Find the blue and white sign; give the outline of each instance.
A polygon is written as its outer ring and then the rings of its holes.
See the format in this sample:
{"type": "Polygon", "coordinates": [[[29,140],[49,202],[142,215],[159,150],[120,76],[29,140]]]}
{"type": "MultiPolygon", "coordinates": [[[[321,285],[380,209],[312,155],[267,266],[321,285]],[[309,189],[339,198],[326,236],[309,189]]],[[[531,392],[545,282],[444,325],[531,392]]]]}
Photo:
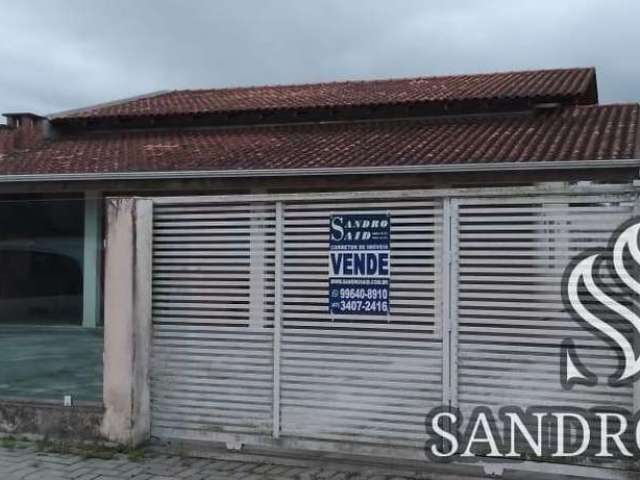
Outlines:
{"type": "Polygon", "coordinates": [[[390,218],[388,214],[342,214],[330,216],[330,228],[329,257],[330,267],[329,290],[329,310],[331,314],[371,314],[386,315],[390,313],[389,303],[390,267],[390,218]]]}

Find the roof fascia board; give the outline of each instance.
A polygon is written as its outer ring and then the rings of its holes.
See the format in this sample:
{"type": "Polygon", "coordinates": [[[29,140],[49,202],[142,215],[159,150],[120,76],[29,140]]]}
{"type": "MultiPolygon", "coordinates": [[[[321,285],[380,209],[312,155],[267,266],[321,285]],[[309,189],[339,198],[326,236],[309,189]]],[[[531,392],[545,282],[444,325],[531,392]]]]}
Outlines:
{"type": "MultiPolygon", "coordinates": [[[[198,201],[210,203],[249,202],[290,201],[302,201],[307,200],[322,201],[360,199],[381,199],[398,198],[407,199],[448,196],[453,197],[469,197],[480,196],[486,199],[497,198],[512,195],[537,196],[542,195],[616,195],[638,191],[640,186],[633,183],[619,184],[576,184],[572,185],[561,182],[551,182],[528,186],[486,187],[472,187],[458,188],[358,191],[289,193],[249,194],[212,195],[197,195],[198,201]]],[[[193,196],[188,195],[176,196],[145,196],[138,197],[150,199],[157,204],[186,204],[193,203],[193,196]]],[[[119,198],[111,196],[107,198],[119,198]]]]}
{"type": "Polygon", "coordinates": [[[580,169],[621,168],[640,167],[640,158],[627,159],[561,161],[497,162],[469,164],[429,165],[405,166],[361,167],[305,168],[277,169],[217,170],[187,171],[140,171],[54,174],[28,174],[0,175],[0,183],[25,182],[87,181],[102,180],[151,180],[170,179],[234,178],[272,177],[349,175],[378,175],[434,173],[457,173],[503,171],[567,170],[580,169]]]}

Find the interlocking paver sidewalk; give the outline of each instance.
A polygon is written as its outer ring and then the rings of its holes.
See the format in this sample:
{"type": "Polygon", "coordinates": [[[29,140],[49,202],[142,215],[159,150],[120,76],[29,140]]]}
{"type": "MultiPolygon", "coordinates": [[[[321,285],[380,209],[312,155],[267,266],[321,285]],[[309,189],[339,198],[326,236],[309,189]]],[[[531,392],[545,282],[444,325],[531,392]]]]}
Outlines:
{"type": "Polygon", "coordinates": [[[411,477],[402,477],[374,471],[348,471],[345,467],[334,464],[318,465],[306,467],[297,465],[290,466],[265,463],[255,463],[230,460],[201,459],[164,454],[152,451],[144,453],[144,457],[138,460],[133,460],[124,455],[116,455],[110,459],[87,458],[77,455],[42,452],[30,445],[17,448],[0,448],[0,480],[7,480],[192,480],[406,480],[411,477]]]}

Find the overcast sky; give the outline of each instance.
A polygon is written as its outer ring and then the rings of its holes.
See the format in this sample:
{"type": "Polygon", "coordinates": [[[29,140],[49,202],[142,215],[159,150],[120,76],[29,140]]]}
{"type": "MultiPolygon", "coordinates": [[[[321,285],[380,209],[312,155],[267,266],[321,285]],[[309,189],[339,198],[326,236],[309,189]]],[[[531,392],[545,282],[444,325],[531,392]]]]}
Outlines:
{"type": "Polygon", "coordinates": [[[45,114],[160,90],[415,76],[538,68],[596,66],[601,102],[640,101],[640,1],[551,0],[448,0],[22,0],[0,0],[0,112],[27,111],[45,114]]]}

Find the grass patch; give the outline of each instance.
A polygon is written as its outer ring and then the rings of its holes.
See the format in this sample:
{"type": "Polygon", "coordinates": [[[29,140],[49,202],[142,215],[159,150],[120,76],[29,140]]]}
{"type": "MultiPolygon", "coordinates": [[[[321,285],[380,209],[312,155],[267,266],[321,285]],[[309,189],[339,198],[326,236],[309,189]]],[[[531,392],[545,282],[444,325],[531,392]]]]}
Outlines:
{"type": "Polygon", "coordinates": [[[100,459],[109,460],[119,455],[126,456],[129,461],[136,462],[140,462],[144,460],[145,456],[145,452],[144,448],[129,448],[121,446],[111,446],[99,442],[89,443],[84,443],[68,440],[53,440],[46,438],[34,441],[32,441],[25,437],[18,439],[12,436],[0,437],[0,448],[11,449],[23,449],[32,448],[37,452],[43,454],[49,453],[53,454],[70,455],[75,455],[87,459],[100,459]]]}
{"type": "Polygon", "coordinates": [[[16,448],[17,444],[18,443],[16,438],[9,436],[7,437],[2,437],[0,440],[0,446],[3,448],[11,449],[16,448]]]}
{"type": "Polygon", "coordinates": [[[123,447],[116,447],[105,445],[101,443],[81,443],[70,441],[59,440],[55,441],[45,439],[36,442],[36,448],[39,452],[46,453],[76,455],[88,459],[101,459],[108,460],[112,459],[118,455],[126,455],[130,461],[140,461],[144,459],[144,450],[140,448],[134,449],[123,447]]]}
{"type": "Polygon", "coordinates": [[[133,462],[139,462],[143,460],[144,460],[144,450],[139,448],[137,449],[131,449],[126,453],[128,460],[129,460],[133,462]]]}
{"type": "Polygon", "coordinates": [[[7,436],[5,437],[0,437],[0,448],[11,449],[25,449],[29,448],[32,444],[29,440],[22,439],[18,439],[12,436],[7,436]]]}

